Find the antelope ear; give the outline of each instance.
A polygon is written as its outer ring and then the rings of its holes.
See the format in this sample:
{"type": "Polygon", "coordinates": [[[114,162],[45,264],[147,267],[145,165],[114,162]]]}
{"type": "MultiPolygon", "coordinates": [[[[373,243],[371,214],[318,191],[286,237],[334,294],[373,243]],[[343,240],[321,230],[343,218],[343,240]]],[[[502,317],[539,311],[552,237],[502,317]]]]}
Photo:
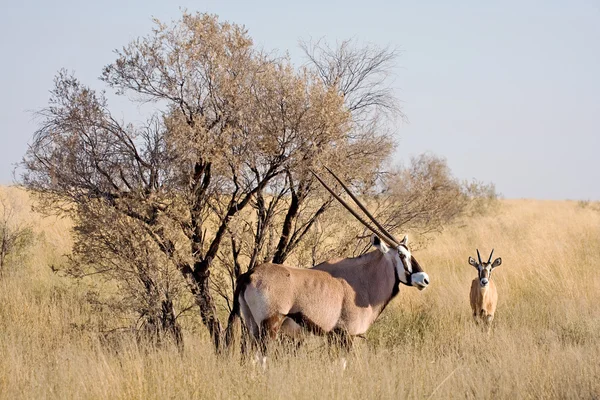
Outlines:
{"type": "Polygon", "coordinates": [[[384,254],[388,252],[389,250],[388,246],[376,235],[374,233],[371,237],[371,244],[384,254]]]}
{"type": "Polygon", "coordinates": [[[468,261],[471,266],[476,267],[477,267],[477,262],[471,257],[469,257],[468,261]]]}
{"type": "Polygon", "coordinates": [[[408,241],[408,237],[409,236],[405,235],[400,243],[402,245],[407,246],[408,241]]]}
{"type": "Polygon", "coordinates": [[[502,260],[499,256],[497,259],[495,259],[492,265],[492,269],[493,268],[500,266],[502,262],[502,260]]]}

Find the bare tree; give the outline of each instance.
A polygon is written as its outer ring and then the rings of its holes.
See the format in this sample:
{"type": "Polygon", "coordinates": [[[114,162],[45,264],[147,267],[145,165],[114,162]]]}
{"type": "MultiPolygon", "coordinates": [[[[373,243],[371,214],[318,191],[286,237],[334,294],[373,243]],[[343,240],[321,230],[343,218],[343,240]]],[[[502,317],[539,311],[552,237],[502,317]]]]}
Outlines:
{"type": "MultiPolygon", "coordinates": [[[[169,26],[159,22],[151,35],[134,41],[117,53],[117,60],[104,69],[102,80],[119,93],[135,95],[139,101],[150,101],[166,107],[162,112],[150,118],[144,127],[126,124],[112,117],[104,94],[95,92],[64,71],[58,74],[49,106],[40,112],[41,124],[24,159],[23,184],[43,195],[42,202],[51,209],[69,213],[78,219],[80,231],[96,242],[102,242],[116,260],[123,255],[116,244],[128,237],[94,237],[86,228],[86,216],[103,220],[103,212],[116,214],[140,239],[140,245],[153,246],[178,270],[193,296],[216,347],[220,347],[221,328],[210,286],[210,273],[235,220],[251,204],[260,216],[253,239],[252,264],[261,258],[267,232],[273,233],[270,224],[289,190],[301,188],[303,197],[307,196],[309,184],[289,186],[290,178],[306,177],[308,168],[322,161],[335,165],[355,154],[357,163],[363,166],[363,177],[390,149],[375,150],[382,138],[366,141],[365,151],[351,133],[350,114],[337,90],[326,85],[307,69],[295,70],[287,59],[271,59],[255,50],[245,30],[237,25],[219,22],[215,16],[184,13],[182,19],[169,26]],[[368,163],[359,160],[363,153],[373,155],[368,163]]],[[[145,280],[137,260],[136,280],[145,280]]],[[[118,224],[111,223],[102,234],[109,235],[118,224]]],[[[294,245],[301,237],[302,231],[288,243],[294,245]]]]}
{"type": "Polygon", "coordinates": [[[400,110],[398,98],[394,95],[391,79],[398,55],[398,51],[390,47],[381,47],[370,44],[360,46],[353,40],[345,40],[334,46],[322,39],[317,41],[301,41],[300,45],[308,60],[309,67],[314,69],[325,84],[336,88],[344,98],[347,108],[352,112],[355,123],[366,126],[374,124],[380,125],[383,116],[394,118],[399,117],[404,117],[400,110]]]}

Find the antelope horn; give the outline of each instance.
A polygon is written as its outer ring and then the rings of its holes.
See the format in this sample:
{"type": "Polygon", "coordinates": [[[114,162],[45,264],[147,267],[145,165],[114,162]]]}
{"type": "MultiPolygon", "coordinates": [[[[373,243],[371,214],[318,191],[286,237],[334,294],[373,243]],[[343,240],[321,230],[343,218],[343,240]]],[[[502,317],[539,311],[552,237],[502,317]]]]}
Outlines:
{"type": "Polygon", "coordinates": [[[379,229],[382,232],[395,242],[400,243],[399,241],[380,224],[366,208],[341,180],[333,171],[326,166],[323,166],[340,184],[348,194],[358,206],[369,218],[379,229]]]}
{"type": "Polygon", "coordinates": [[[488,262],[489,263],[491,262],[494,250],[493,248],[492,250],[489,257],[488,262]]]}
{"type": "Polygon", "coordinates": [[[379,236],[390,246],[397,247],[400,245],[392,239],[378,231],[367,222],[351,207],[345,202],[341,198],[341,197],[334,192],[314,171],[310,170],[310,171],[317,179],[335,199],[339,202],[359,221],[366,227],[374,233],[379,236]]]}
{"type": "Polygon", "coordinates": [[[479,251],[477,248],[477,253],[480,266],[482,263],[479,251]]]}

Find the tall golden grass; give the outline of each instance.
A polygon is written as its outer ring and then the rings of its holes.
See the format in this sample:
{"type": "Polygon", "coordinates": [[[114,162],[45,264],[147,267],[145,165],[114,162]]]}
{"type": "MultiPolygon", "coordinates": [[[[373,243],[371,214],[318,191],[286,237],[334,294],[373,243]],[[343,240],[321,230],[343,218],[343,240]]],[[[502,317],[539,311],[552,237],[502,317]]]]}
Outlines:
{"type": "MultiPolygon", "coordinates": [[[[433,281],[424,293],[405,287],[363,339],[357,339],[354,351],[348,357],[348,367],[343,371],[337,358],[328,354],[321,339],[314,338],[294,355],[279,352],[269,360],[265,370],[235,356],[215,356],[205,332],[187,329],[183,354],[171,347],[151,348],[140,346],[127,337],[107,343],[97,331],[104,316],[85,300],[85,292],[77,282],[57,276],[48,266],[70,250],[69,221],[43,218],[24,209],[18,216],[31,223],[45,239],[33,248],[26,262],[11,265],[0,283],[0,398],[109,398],[113,399],[152,398],[539,398],[599,398],[600,389],[600,211],[587,204],[567,201],[503,200],[496,214],[461,221],[436,237],[427,248],[415,254],[433,281]],[[476,246],[487,255],[493,246],[504,262],[494,274],[500,296],[494,326],[489,336],[476,327],[471,319],[468,297],[470,283],[477,273],[467,263],[468,255],[474,255],[476,246]]],[[[28,204],[26,192],[4,188],[2,193],[21,197],[22,203],[28,204]]]]}

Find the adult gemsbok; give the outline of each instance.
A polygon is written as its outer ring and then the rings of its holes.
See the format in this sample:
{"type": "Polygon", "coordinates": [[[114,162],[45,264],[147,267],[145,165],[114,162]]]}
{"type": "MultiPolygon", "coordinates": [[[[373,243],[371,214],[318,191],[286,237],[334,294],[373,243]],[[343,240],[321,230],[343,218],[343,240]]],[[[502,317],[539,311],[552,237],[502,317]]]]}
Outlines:
{"type": "Polygon", "coordinates": [[[373,227],[345,202],[317,175],[311,171],[327,190],[366,227],[374,233],[371,241],[376,250],[355,258],[347,258],[326,262],[307,269],[269,263],[262,264],[238,278],[230,320],[236,319],[241,313],[246,326],[265,352],[267,340],[276,336],[286,318],[308,331],[323,335],[337,334],[347,338],[365,333],[387,305],[399,292],[399,284],[416,287],[421,290],[428,286],[429,278],[409,250],[406,235],[400,242],[380,224],[332,171],[327,169],[361,209],[378,228],[373,227]]]}

